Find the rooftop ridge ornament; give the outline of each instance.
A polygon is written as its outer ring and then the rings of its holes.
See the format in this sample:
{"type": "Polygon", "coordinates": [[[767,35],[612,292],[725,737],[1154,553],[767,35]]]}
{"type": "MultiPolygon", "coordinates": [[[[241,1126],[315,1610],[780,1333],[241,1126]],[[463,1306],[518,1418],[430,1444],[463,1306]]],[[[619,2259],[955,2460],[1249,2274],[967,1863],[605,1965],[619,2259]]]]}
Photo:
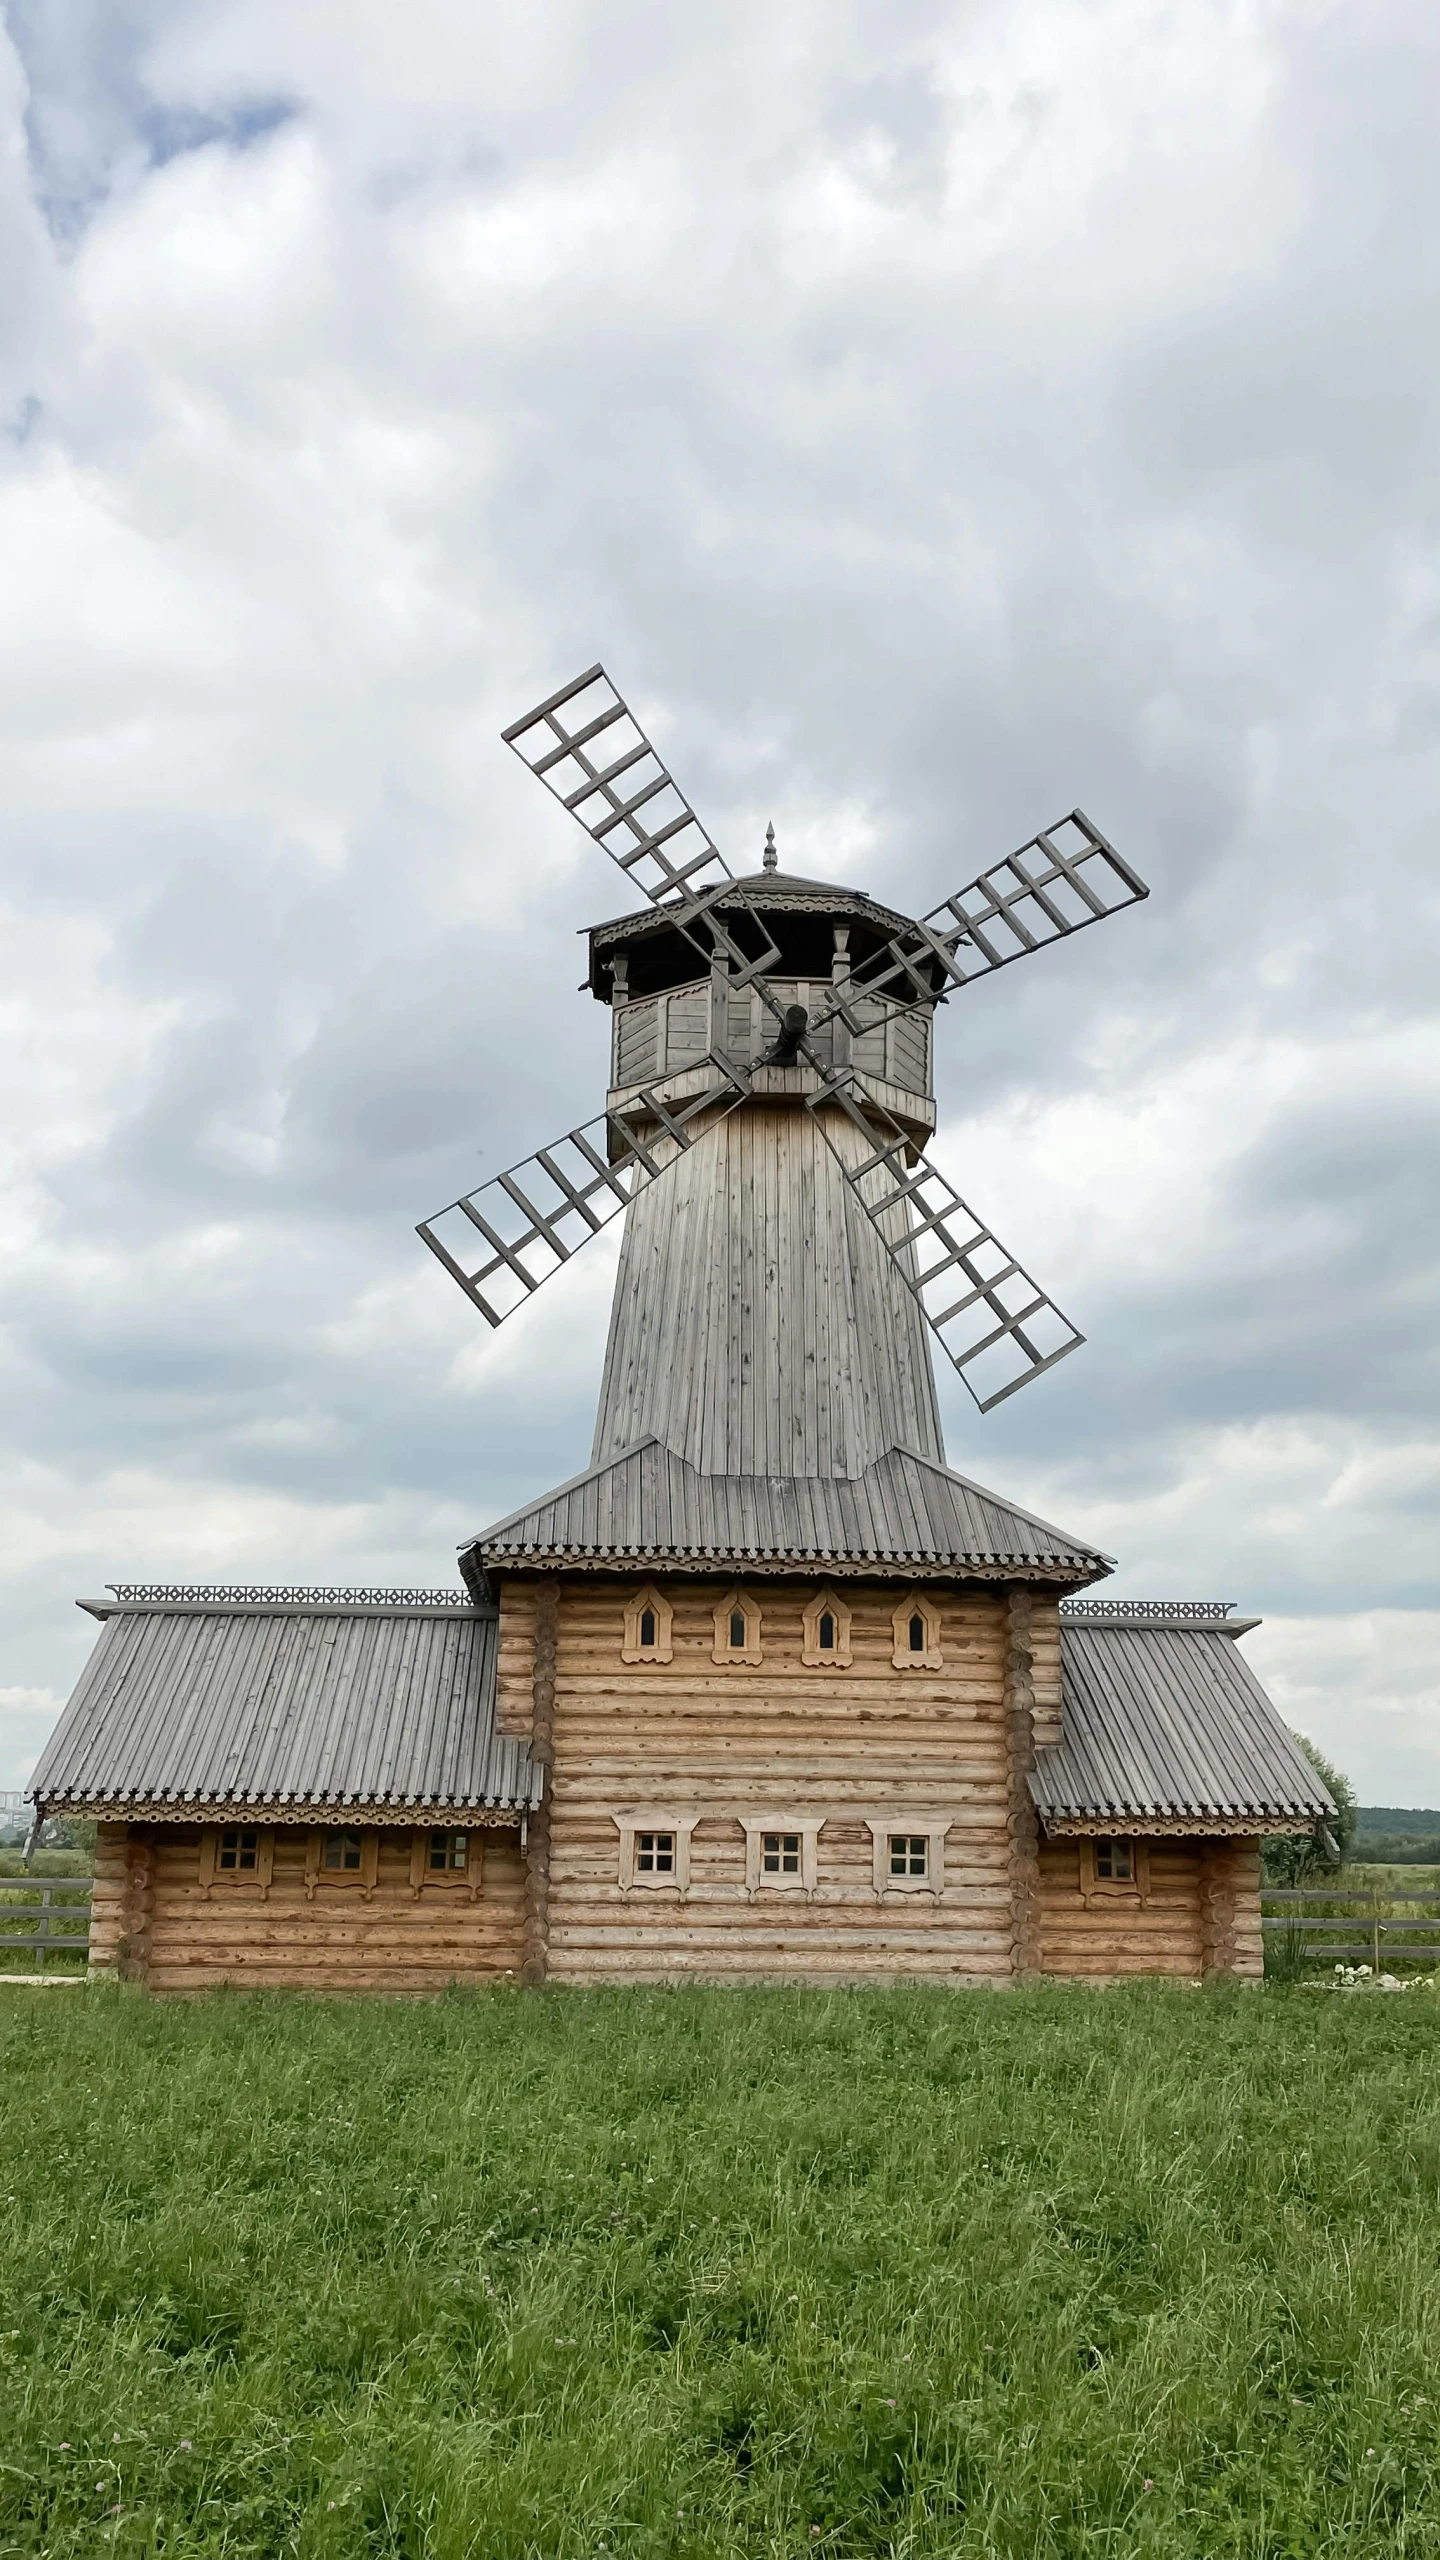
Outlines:
{"type": "Polygon", "coordinates": [[[1139,1625],[1181,1621],[1215,1622],[1227,1618],[1237,1606],[1233,1601],[1207,1601],[1199,1600],[1161,1601],[1096,1597],[1065,1597],[1059,1603],[1061,1616],[1068,1619],[1104,1619],[1139,1625]]]}
{"type": "MultiPolygon", "coordinates": [[[[1078,1349],[1084,1335],[977,1215],[923,1149],[935,1119],[929,1096],[930,1016],[944,996],[1148,897],[1147,885],[1078,807],[952,893],[924,918],[894,926],[891,910],[856,951],[837,936],[818,985],[806,969],[806,1001],[797,994],[787,895],[766,893],[779,868],[772,820],[767,826],[762,878],[737,879],[619,691],[597,663],[506,728],[501,737],[649,901],[698,990],[691,1010],[709,1026],[687,1050],[683,1073],[666,1056],[614,1078],[606,1111],[419,1223],[418,1233],[492,1327],[501,1323],[593,1236],[679,1161],[718,1168],[721,1124],[763,1102],[774,1126],[783,1102],[809,1113],[833,1232],[844,1229],[853,1277],[858,1215],[874,1232],[864,1258],[881,1257],[863,1322],[877,1362],[889,1356],[877,1336],[895,1332],[895,1281],[907,1291],[983,1413],[1078,1349]],[[919,1116],[903,1107],[914,1078],[856,1063],[876,1027],[916,1030],[925,1063],[919,1116]]],[[[622,1015],[639,1037],[645,990],[630,976],[622,1015]]],[[[782,1181],[799,1184],[806,1146],[794,1133],[782,1181]]],[[[930,1371],[921,1336],[915,1355],[930,1371]]]]}
{"type": "Polygon", "coordinates": [[[262,1586],[229,1584],[145,1583],[110,1583],[105,1586],[117,1601],[167,1604],[275,1607],[279,1605],[358,1607],[450,1608],[474,1606],[468,1593],[462,1589],[307,1586],[262,1586]]]}

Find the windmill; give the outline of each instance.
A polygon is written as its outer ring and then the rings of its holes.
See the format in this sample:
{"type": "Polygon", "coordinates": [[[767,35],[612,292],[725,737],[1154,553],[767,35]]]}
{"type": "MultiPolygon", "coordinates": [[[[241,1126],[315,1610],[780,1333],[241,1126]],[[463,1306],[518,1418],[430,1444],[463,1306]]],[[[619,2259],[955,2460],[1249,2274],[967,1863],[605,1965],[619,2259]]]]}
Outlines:
{"type": "Polygon", "coordinates": [[[497,1327],[625,1208],[635,1207],[621,1261],[596,1456],[615,1451],[677,1393],[675,1371],[727,1364],[737,1413],[751,1388],[817,1411],[790,1447],[760,1449],[751,1426],[714,1424],[714,1387],[688,1390],[693,1417],[661,1434],[719,1472],[854,1474],[890,1439],[940,1446],[932,1375],[917,1310],[984,1413],[1076,1350],[1084,1336],[930,1160],[930,1020],[946,996],[1147,897],[1146,884],[1079,808],[912,921],[851,892],[780,875],[771,829],[761,873],[737,879],[603,667],[596,664],[509,726],[502,738],[649,900],[649,909],[592,931],[592,988],[615,1008],[611,1090],[604,1111],[421,1222],[418,1232],[489,1324],[497,1327]],[[845,1296],[850,1315],[816,1383],[813,1326],[787,1312],[803,1300],[823,1330],[826,1288],[845,1296]],[[767,1136],[742,1157],[726,1138],[764,1108],[767,1136]],[[647,1036],[656,1005],[684,1010],[683,1037],[647,1036]],[[870,1419],[832,1427],[825,1411],[843,1374],[846,1401],[870,1419]],[[688,1210],[663,1199],[689,1162],[688,1210]],[[736,1268],[728,1285],[709,1276],[728,1249],[736,1268]],[[686,1228],[689,1255],[671,1250],[670,1228],[686,1228]],[[730,1302],[717,1315],[706,1294],[725,1284],[730,1302]]]}

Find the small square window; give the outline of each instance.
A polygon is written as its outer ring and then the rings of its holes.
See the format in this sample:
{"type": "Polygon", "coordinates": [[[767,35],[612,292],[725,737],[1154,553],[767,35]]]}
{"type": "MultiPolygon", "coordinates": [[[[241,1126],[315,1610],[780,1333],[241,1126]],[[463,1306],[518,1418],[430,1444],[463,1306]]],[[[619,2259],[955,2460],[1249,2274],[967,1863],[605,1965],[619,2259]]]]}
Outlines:
{"type": "Polygon", "coordinates": [[[1115,1839],[1096,1839],[1094,1853],[1095,1874],[1098,1881],[1130,1884],[1135,1881],[1135,1862],[1133,1845],[1130,1841],[1115,1839]]]}
{"type": "Polygon", "coordinates": [[[644,1876],[673,1876],[676,1870],[676,1846],[674,1833],[669,1831],[639,1831],[635,1839],[635,1873],[644,1876]]]}
{"type": "Polygon", "coordinates": [[[888,1863],[891,1876],[899,1878],[925,1878],[929,1871],[929,1837],[923,1834],[890,1834],[888,1842],[888,1863]]]}
{"type": "Polygon", "coordinates": [[[221,1833],[216,1858],[217,1871],[228,1873],[256,1873],[258,1868],[259,1845],[257,1832],[253,1830],[226,1830],[221,1833]]]}
{"type": "Polygon", "coordinates": [[[362,1866],[362,1844],[360,1835],[345,1830],[326,1833],[322,1863],[327,1872],[359,1873],[362,1866]]]}
{"type": "Polygon", "coordinates": [[[802,1874],[802,1835],[798,1832],[767,1832],[761,1835],[761,1870],[763,1875],[773,1877],[787,1876],[798,1877],[802,1874]]]}
{"type": "Polygon", "coordinates": [[[464,1874],[468,1867],[468,1836],[464,1831],[431,1832],[429,1844],[428,1867],[431,1873],[464,1874]]]}

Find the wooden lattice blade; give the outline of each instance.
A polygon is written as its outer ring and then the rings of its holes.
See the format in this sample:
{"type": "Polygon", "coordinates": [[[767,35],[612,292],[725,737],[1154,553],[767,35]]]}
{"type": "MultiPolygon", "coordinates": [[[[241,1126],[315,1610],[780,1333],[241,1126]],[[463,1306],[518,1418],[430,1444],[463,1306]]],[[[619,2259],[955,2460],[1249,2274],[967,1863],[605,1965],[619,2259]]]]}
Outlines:
{"type": "Polygon", "coordinates": [[[809,1104],[855,1198],[876,1229],[900,1275],[982,1413],[989,1411],[1079,1347],[1085,1338],[947,1181],[904,1131],[859,1093],[852,1078],[831,1077],[809,1104]],[[858,1163],[837,1147],[826,1127],[826,1104],[838,1106],[866,1143],[858,1163]]]}
{"type": "Polygon", "coordinates": [[[703,1061],[714,1079],[702,1092],[677,1104],[647,1086],[628,1099],[625,1113],[605,1112],[513,1166],[419,1224],[418,1233],[492,1327],[501,1324],[594,1235],[618,1216],[638,1189],[658,1177],[705,1127],[735,1108],[750,1092],[750,1079],[732,1063],[713,1054],[703,1061]]]}
{"type": "Polygon", "coordinates": [[[504,730],[501,737],[620,868],[690,941],[707,965],[722,955],[734,984],[760,987],[780,955],[751,905],[757,949],[745,950],[713,905],[717,898],[735,893],[734,878],[715,844],[602,665],[593,666],[504,730]]]}
{"type": "Polygon", "coordinates": [[[729,882],[731,875],[715,845],[602,666],[596,665],[505,729],[501,737],[629,877],[657,904],[682,906],[729,882]]]}
{"type": "Polygon", "coordinates": [[[1078,808],[957,891],[860,967],[837,992],[825,1015],[845,1014],[849,992],[888,997],[901,1004],[932,1000],[949,986],[962,986],[1146,899],[1149,886],[1078,808]]]}

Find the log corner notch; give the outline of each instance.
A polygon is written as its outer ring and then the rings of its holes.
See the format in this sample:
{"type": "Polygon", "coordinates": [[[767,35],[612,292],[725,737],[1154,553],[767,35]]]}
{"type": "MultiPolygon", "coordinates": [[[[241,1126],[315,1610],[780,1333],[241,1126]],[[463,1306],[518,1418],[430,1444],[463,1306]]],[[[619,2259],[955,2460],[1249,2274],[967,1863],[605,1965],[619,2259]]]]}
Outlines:
{"type": "Polygon", "coordinates": [[[89,1966],[92,1973],[103,1973],[136,1983],[147,1981],[156,1855],[151,1841],[135,1826],[124,1823],[100,1823],[97,1827],[91,1919],[89,1966]]]}
{"type": "Polygon", "coordinates": [[[1201,1844],[1200,1915],[1205,1980],[1258,1979],[1264,1970],[1258,1922],[1260,1883],[1258,1842],[1246,1839],[1220,1838],[1201,1844]]]}
{"type": "Polygon", "coordinates": [[[521,1979],[525,1987],[538,1988],[545,1982],[548,1968],[550,1852],[550,1802],[553,1778],[558,1616],[558,1594],[554,1580],[546,1577],[535,1596],[530,1743],[531,1759],[543,1772],[544,1795],[529,1817],[525,1888],[524,1945],[521,1979]]]}
{"type": "Polygon", "coordinates": [[[1008,1829],[1012,1925],[1012,1980],[1019,1985],[1040,1979],[1039,1826],[1027,1780],[1035,1762],[1035,1722],[1034,1599],[1027,1586],[1011,1586],[1005,1597],[1004,1699],[1009,1790],[1008,1829]]]}

